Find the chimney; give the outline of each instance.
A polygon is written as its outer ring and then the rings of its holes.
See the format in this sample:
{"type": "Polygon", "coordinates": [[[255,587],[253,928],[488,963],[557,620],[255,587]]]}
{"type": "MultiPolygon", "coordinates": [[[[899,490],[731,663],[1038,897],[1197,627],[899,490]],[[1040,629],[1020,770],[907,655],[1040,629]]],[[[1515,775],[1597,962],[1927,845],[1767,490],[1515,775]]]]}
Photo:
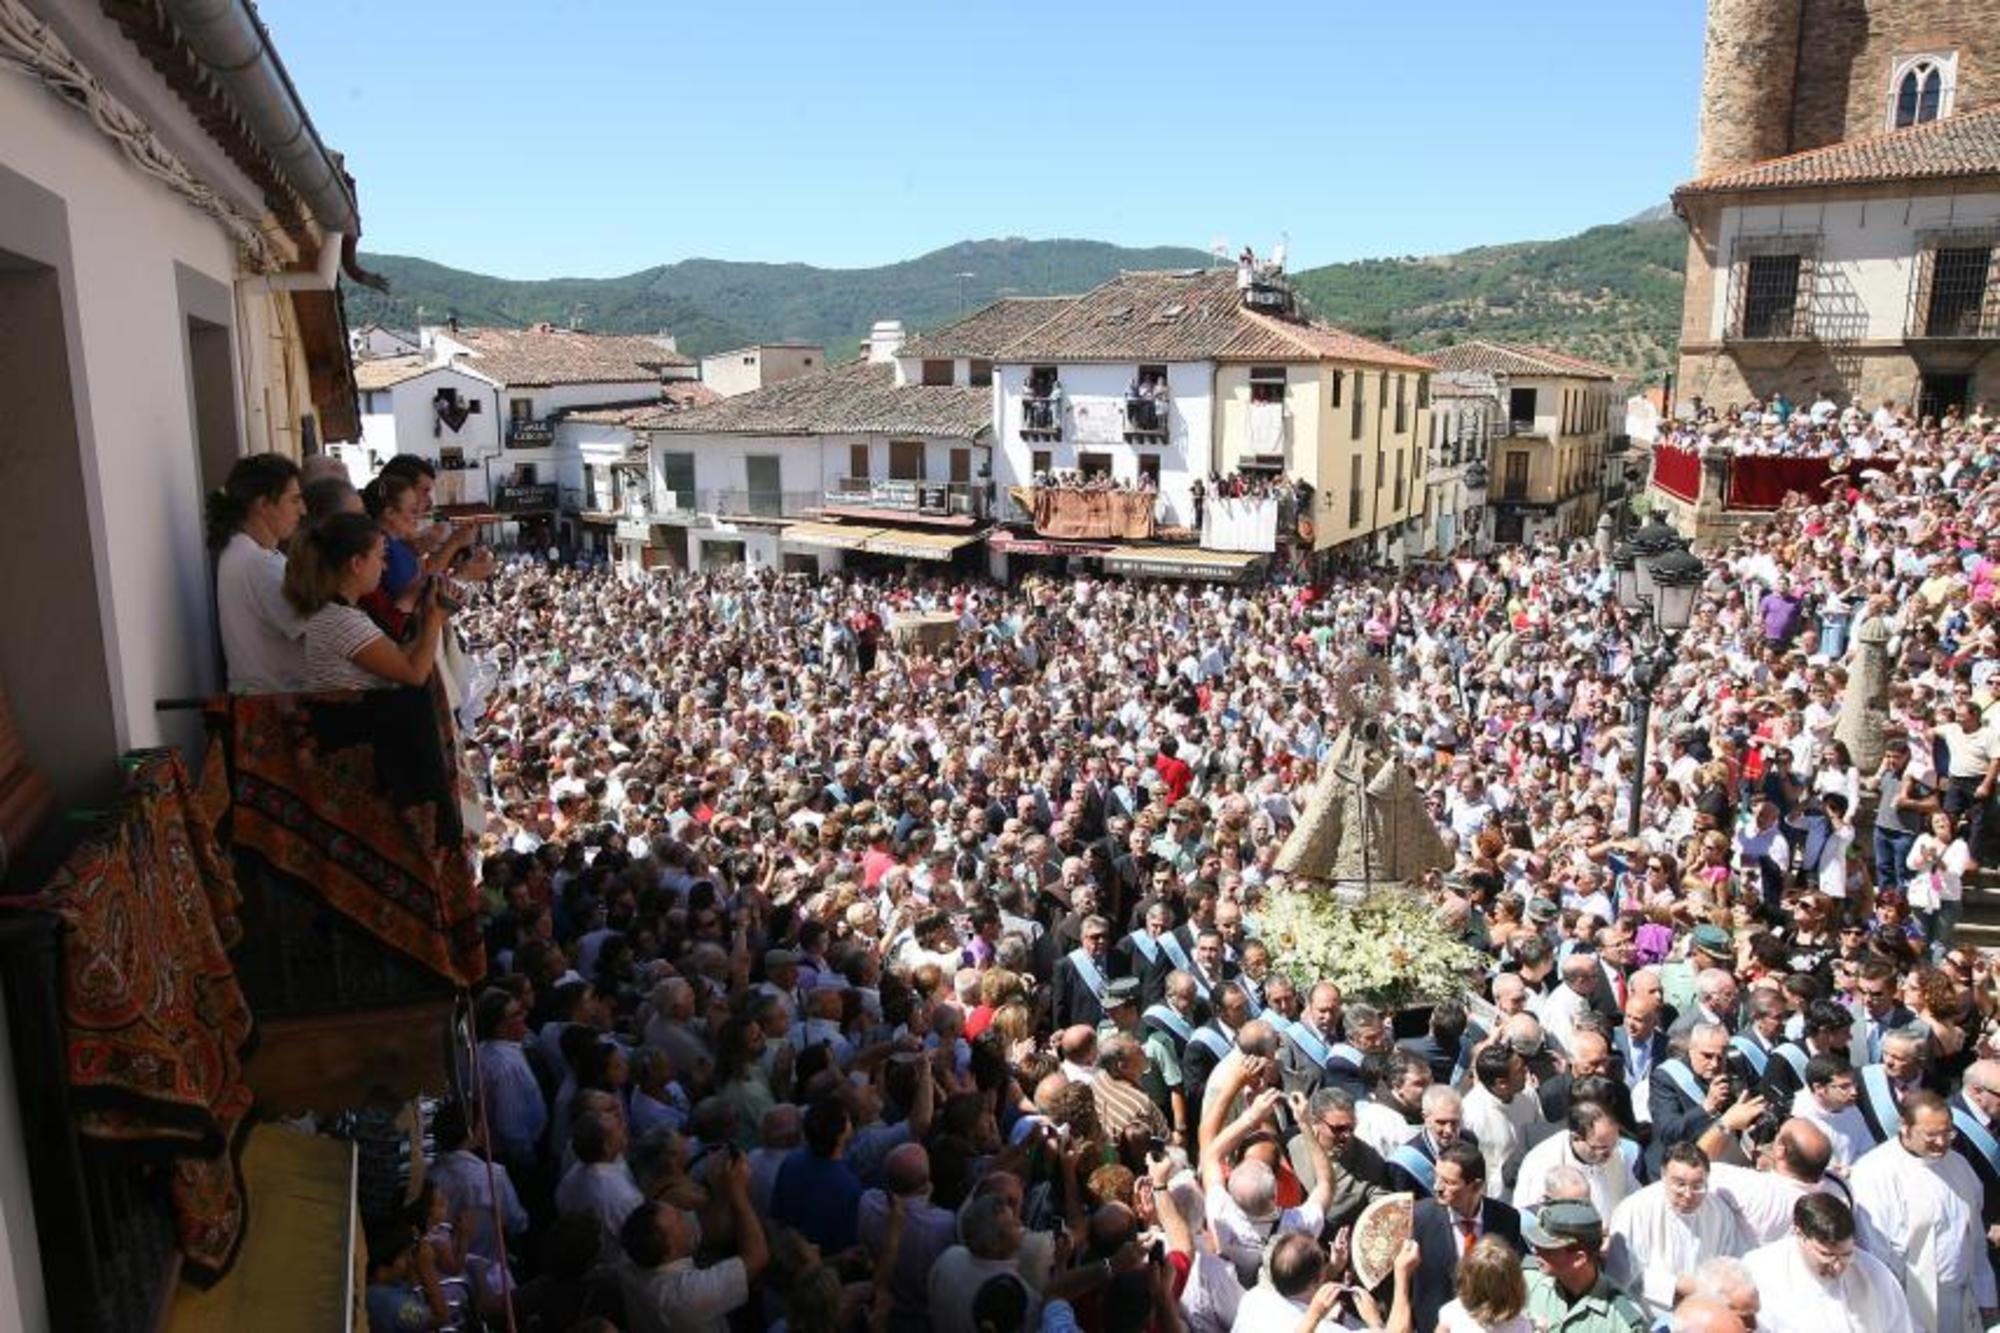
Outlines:
{"type": "Polygon", "coordinates": [[[884,363],[892,361],[905,340],[904,326],[900,320],[878,320],[873,325],[864,345],[869,363],[884,363]]]}
{"type": "Polygon", "coordinates": [[[677,336],[665,330],[660,330],[653,340],[666,350],[670,352],[678,353],[677,336]]]}

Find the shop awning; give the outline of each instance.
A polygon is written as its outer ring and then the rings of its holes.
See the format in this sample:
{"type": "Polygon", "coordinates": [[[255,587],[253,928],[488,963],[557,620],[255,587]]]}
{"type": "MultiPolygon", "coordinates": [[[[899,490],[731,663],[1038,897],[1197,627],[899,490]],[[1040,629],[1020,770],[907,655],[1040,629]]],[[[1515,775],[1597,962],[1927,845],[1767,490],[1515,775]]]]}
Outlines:
{"type": "Polygon", "coordinates": [[[899,529],[886,529],[869,538],[862,549],[870,553],[912,559],[947,561],[961,548],[982,541],[984,533],[933,532],[899,529]]]}
{"type": "Polygon", "coordinates": [[[1258,553],[1209,550],[1197,547],[1156,547],[1122,546],[1104,554],[1104,572],[1134,577],[1179,578],[1227,582],[1240,580],[1266,557],[1258,553]]]}
{"type": "Polygon", "coordinates": [[[840,550],[861,550],[869,539],[881,535],[882,528],[861,525],[811,522],[799,522],[785,527],[780,535],[782,542],[800,546],[840,550]]]}

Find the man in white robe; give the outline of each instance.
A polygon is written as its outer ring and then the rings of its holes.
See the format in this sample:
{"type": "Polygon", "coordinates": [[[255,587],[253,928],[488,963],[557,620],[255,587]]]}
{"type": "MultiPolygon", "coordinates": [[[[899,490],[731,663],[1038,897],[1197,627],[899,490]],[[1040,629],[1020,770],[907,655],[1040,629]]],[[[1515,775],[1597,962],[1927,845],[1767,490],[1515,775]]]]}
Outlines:
{"type": "Polygon", "coordinates": [[[1921,1089],[1904,1096],[1899,1136],[1866,1153],[1850,1175],[1863,1247],[1883,1262],[1900,1281],[1914,1318],[1922,1327],[1941,1333],[1977,1333],[2000,1316],[1994,1275],[1987,1256],[1982,1215],[1983,1191],[1974,1168],[1952,1149],[1954,1127],[1946,1103],[1934,1093],[1921,1089]]]}
{"type": "Polygon", "coordinates": [[[1639,1189],[1633,1163],[1637,1156],[1621,1139],[1619,1123],[1607,1108],[1596,1102],[1580,1101],[1572,1104],[1565,1129],[1543,1140],[1526,1154],[1520,1170],[1512,1203],[1523,1212],[1538,1207],[1547,1195],[1547,1178],[1556,1167],[1569,1166],[1581,1174],[1589,1185],[1591,1201],[1601,1217],[1610,1217],[1625,1198],[1639,1189]]]}
{"type": "Polygon", "coordinates": [[[1625,1198],[1613,1214],[1606,1269],[1613,1282],[1638,1298],[1656,1321],[1671,1312],[1681,1288],[1700,1265],[1711,1258],[1743,1256],[1751,1248],[1749,1235],[1731,1206],[1709,1195],[1710,1162],[1700,1148],[1686,1141],[1669,1147],[1664,1162],[1663,1179],[1625,1198]]]}
{"type": "Polygon", "coordinates": [[[1474,1060],[1474,1085],[1464,1095],[1462,1106],[1462,1132],[1476,1138],[1486,1162],[1489,1197],[1509,1201],[1515,1177],[1528,1147],[1548,1129],[1537,1094],[1526,1087],[1527,1072],[1524,1060],[1502,1042],[1483,1049],[1474,1060]]]}
{"type": "Polygon", "coordinates": [[[1864,1117],[1855,1104],[1860,1093],[1853,1068],[1836,1055],[1815,1056],[1807,1063],[1806,1084],[1795,1094],[1789,1111],[1793,1117],[1809,1121],[1825,1132],[1832,1147],[1832,1162],[1844,1171],[1876,1145],[1864,1117]]]}
{"type": "Polygon", "coordinates": [[[1800,1199],[1791,1234],[1749,1253],[1744,1262],[1764,1298],[1759,1314],[1759,1333],[1920,1333],[1893,1273],[1875,1257],[1857,1246],[1853,1211],[1831,1194],[1812,1194],[1800,1199]]]}
{"type": "Polygon", "coordinates": [[[1786,1121],[1770,1145],[1761,1151],[1758,1170],[1721,1162],[1712,1165],[1709,1185],[1713,1196],[1733,1209],[1746,1228],[1749,1245],[1766,1245],[1780,1240],[1791,1232],[1795,1207],[1800,1199],[1816,1193],[1828,1193],[1844,1199],[1845,1189],[1827,1172],[1832,1151],[1826,1133],[1808,1121],[1796,1119],[1786,1121]]]}

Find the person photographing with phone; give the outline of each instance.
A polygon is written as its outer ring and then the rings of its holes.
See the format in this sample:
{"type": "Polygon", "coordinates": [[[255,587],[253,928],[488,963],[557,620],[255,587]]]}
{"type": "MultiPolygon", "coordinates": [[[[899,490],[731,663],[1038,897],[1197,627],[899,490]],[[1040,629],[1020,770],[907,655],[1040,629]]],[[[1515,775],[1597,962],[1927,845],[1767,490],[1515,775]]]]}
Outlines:
{"type": "Polygon", "coordinates": [[[303,688],[310,691],[385,688],[426,684],[434,670],[447,613],[434,584],[426,585],[413,607],[415,633],[399,644],[359,606],[362,599],[382,583],[386,540],[374,523],[362,515],[336,514],[305,533],[286,569],[284,595],[305,620],[305,666],[303,688]]]}

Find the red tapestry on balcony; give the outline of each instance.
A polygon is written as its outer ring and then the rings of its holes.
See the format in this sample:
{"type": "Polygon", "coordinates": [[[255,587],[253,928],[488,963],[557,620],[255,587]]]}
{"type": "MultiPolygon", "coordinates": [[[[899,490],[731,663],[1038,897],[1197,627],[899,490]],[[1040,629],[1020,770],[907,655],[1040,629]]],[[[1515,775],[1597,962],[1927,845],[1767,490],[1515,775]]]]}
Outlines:
{"type": "Polygon", "coordinates": [[[237,1159],[253,1098],[243,1079],[242,1058],[253,1037],[253,1021],[225,948],[225,933],[234,929],[236,892],[229,864],[219,850],[177,753],[157,750],[129,762],[126,794],[103,826],[80,845],[44,890],[45,906],[63,919],[63,997],[69,1081],[80,1132],[95,1139],[156,1147],[172,1158],[172,1195],[185,1276],[202,1285],[219,1278],[234,1261],[248,1212],[237,1159]]]}
{"type": "Polygon", "coordinates": [[[1693,451],[1661,445],[1653,453],[1653,483],[1669,493],[1689,503],[1695,503],[1699,497],[1701,469],[1699,456],[1693,451]]]}
{"type": "Polygon", "coordinates": [[[1158,497],[1152,493],[1038,488],[1031,493],[1034,530],[1041,536],[1059,539],[1100,539],[1151,540],[1155,535],[1155,506],[1158,497]]]}
{"type": "Polygon", "coordinates": [[[478,900],[462,816],[456,729],[436,683],[426,689],[387,689],[299,695],[237,695],[211,702],[209,767],[226,770],[232,802],[226,833],[237,854],[252,854],[376,938],[458,985],[476,985],[486,970],[478,900]]]}
{"type": "Polygon", "coordinates": [[[1731,510],[1774,510],[1779,508],[1788,494],[1798,493],[1814,504],[1826,497],[1825,483],[1831,474],[1830,461],[1827,457],[1804,457],[1748,455],[1732,458],[1724,508],[1731,510]]]}

